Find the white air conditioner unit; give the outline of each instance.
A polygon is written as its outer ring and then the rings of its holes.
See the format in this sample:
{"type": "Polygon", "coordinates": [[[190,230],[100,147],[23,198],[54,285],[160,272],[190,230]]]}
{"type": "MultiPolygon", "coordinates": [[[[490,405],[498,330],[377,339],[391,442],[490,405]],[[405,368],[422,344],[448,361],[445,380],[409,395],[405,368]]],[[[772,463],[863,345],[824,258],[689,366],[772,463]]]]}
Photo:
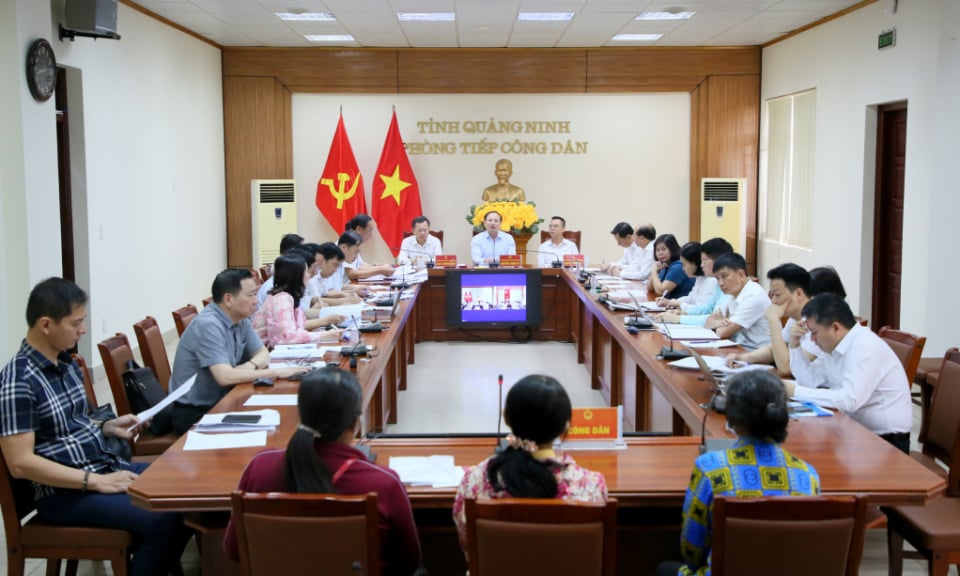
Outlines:
{"type": "Polygon", "coordinates": [[[256,179],[251,181],[252,200],[251,205],[252,227],[252,261],[255,268],[267,264],[272,264],[279,254],[279,245],[283,235],[297,232],[296,180],[266,180],[256,179]]]}
{"type": "Polygon", "coordinates": [[[746,199],[746,178],[702,178],[701,183],[701,204],[700,209],[701,217],[700,238],[702,242],[715,237],[721,237],[728,241],[737,253],[743,254],[746,246],[746,217],[745,213],[746,199]]]}

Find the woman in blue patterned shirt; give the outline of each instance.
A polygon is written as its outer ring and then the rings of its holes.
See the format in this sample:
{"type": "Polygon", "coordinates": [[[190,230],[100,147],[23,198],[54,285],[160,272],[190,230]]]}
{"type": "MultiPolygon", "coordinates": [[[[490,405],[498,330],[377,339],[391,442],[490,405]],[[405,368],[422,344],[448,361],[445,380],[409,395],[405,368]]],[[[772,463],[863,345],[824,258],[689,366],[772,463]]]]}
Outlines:
{"type": "Polygon", "coordinates": [[[812,466],[783,449],[780,445],[787,437],[788,414],[786,393],[781,380],[770,371],[751,371],[739,374],[730,380],[727,387],[727,421],[739,438],[734,446],[724,451],[707,452],[696,459],[684,503],[681,537],[681,551],[683,563],[665,562],[658,566],[657,576],[690,575],[707,576],[711,575],[710,558],[713,500],[715,496],[751,498],[764,496],[817,495],[820,491],[819,476],[812,466]]]}

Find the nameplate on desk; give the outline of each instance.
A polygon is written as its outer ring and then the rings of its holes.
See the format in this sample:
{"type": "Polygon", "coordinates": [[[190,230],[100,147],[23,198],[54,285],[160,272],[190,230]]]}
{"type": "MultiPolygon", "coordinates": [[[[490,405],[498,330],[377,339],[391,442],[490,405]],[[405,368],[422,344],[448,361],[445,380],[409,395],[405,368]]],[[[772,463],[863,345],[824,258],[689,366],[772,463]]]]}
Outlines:
{"type": "Polygon", "coordinates": [[[457,264],[457,255],[436,255],[435,260],[435,268],[456,268],[457,264]]]}
{"type": "Polygon", "coordinates": [[[622,407],[573,408],[570,425],[562,441],[562,449],[624,449],[625,445],[622,435],[622,407]]]}
{"type": "Polygon", "coordinates": [[[519,255],[501,255],[499,258],[499,263],[500,267],[521,267],[521,260],[519,255]]]}
{"type": "Polygon", "coordinates": [[[563,266],[567,268],[575,267],[578,265],[583,266],[584,262],[584,256],[580,254],[571,255],[566,253],[563,257],[563,266]]]}

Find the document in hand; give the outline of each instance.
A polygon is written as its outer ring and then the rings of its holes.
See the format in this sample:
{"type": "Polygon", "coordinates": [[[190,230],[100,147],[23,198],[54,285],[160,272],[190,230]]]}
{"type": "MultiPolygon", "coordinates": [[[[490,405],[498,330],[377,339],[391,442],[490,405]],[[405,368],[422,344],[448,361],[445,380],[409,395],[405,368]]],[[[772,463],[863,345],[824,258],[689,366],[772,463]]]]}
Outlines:
{"type": "Polygon", "coordinates": [[[278,411],[270,409],[265,409],[258,411],[249,411],[207,414],[203,416],[197,424],[195,429],[199,432],[241,432],[261,430],[268,431],[274,430],[279,426],[280,416],[278,411]],[[260,416],[253,422],[255,416],[260,416]]]}

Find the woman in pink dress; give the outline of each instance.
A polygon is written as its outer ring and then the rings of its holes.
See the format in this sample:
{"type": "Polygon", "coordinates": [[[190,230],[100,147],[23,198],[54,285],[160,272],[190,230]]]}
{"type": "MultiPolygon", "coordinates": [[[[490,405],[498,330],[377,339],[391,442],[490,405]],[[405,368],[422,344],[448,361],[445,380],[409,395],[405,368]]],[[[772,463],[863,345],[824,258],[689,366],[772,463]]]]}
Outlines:
{"type": "Polygon", "coordinates": [[[306,284],[309,280],[309,271],[306,260],[295,252],[289,252],[278,257],[274,265],[274,287],[254,317],[253,326],[265,346],[272,348],[279,344],[296,344],[314,342],[334,342],[340,340],[340,330],[320,331],[310,331],[305,328],[306,318],[300,304],[306,284]]]}
{"type": "Polygon", "coordinates": [[[468,468],[458,489],[453,509],[453,517],[459,533],[461,547],[466,551],[466,522],[464,510],[464,499],[483,497],[555,498],[574,501],[603,502],[608,496],[603,474],[579,467],[567,454],[557,455],[553,449],[554,440],[564,434],[569,426],[572,410],[568,395],[556,379],[543,375],[528,375],[514,384],[507,395],[503,416],[512,433],[508,437],[509,447],[475,466],[468,468]]]}

